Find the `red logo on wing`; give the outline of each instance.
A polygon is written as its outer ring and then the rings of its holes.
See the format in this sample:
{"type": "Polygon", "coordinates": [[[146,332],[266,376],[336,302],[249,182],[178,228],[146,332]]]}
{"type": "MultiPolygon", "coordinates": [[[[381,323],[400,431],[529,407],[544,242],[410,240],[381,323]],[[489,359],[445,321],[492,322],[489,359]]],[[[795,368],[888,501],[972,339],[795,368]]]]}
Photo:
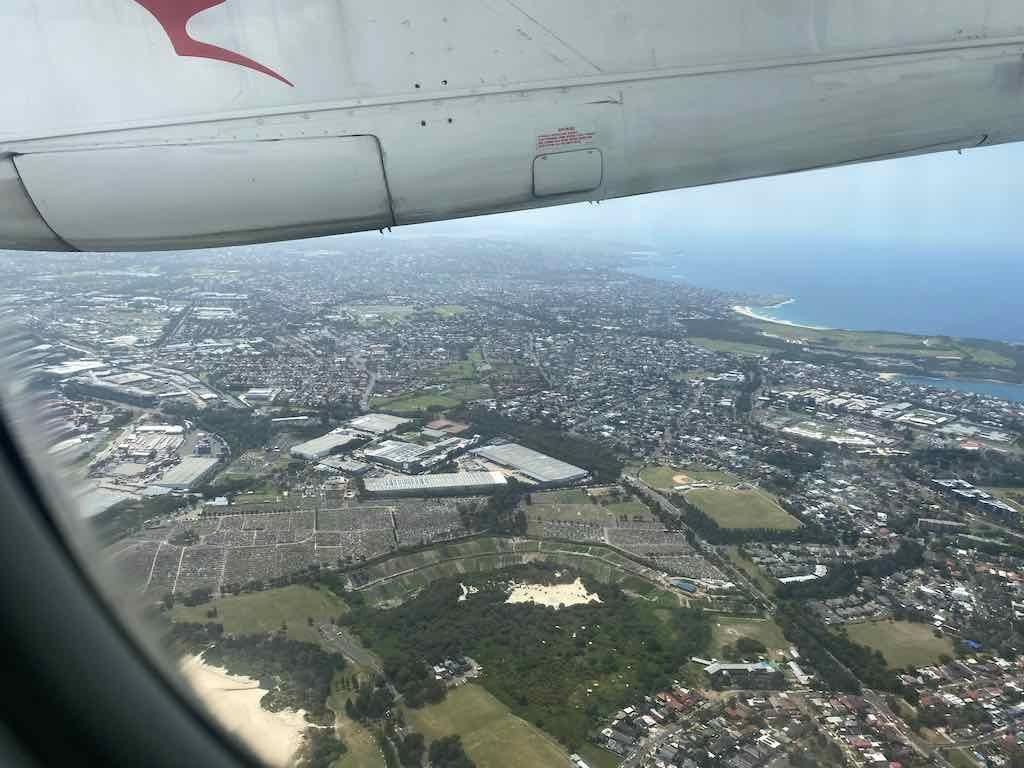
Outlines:
{"type": "Polygon", "coordinates": [[[193,16],[222,4],[227,0],[135,0],[152,14],[162,26],[170,40],[175,51],[179,56],[203,58],[226,62],[254,70],[274,78],[290,86],[291,82],[273,70],[255,61],[236,52],[196,40],[189,35],[186,27],[193,16]]]}

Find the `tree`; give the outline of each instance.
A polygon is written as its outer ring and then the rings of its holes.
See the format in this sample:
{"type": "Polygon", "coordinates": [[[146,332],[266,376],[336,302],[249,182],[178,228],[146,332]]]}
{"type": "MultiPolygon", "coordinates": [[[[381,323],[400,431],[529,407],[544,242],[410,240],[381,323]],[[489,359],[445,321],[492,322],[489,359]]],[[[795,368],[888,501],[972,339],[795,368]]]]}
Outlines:
{"type": "Polygon", "coordinates": [[[399,759],[402,765],[408,768],[419,768],[422,764],[422,759],[426,749],[423,735],[418,733],[409,733],[399,742],[398,749],[399,759]]]}
{"type": "Polygon", "coordinates": [[[475,763],[466,755],[459,736],[451,735],[437,740],[431,743],[429,751],[429,759],[433,768],[475,768],[475,763]]]}
{"type": "Polygon", "coordinates": [[[740,656],[746,657],[760,655],[766,653],[767,649],[765,645],[758,640],[743,636],[737,639],[735,643],[736,649],[740,656]]]}

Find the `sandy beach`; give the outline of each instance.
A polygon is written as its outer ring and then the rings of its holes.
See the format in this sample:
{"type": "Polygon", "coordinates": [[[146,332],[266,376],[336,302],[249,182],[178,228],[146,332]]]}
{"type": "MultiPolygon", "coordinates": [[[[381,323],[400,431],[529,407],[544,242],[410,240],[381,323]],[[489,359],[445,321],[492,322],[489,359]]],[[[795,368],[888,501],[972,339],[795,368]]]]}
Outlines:
{"type": "MultiPolygon", "coordinates": [[[[730,308],[738,314],[746,317],[764,322],[773,323],[793,327],[819,331],[832,330],[828,327],[797,323],[790,321],[775,318],[758,313],[754,307],[739,305],[735,305],[730,308]]],[[[771,309],[791,302],[783,302],[773,307],[759,308],[762,309],[771,309]]]]}
{"type": "Polygon", "coordinates": [[[246,677],[229,675],[224,669],[206,665],[199,656],[190,656],[181,661],[180,669],[210,712],[224,728],[239,737],[270,765],[283,767],[291,765],[307,725],[302,712],[288,711],[273,713],[261,707],[260,700],[267,691],[259,687],[259,682],[246,677]]]}
{"type": "Polygon", "coordinates": [[[598,595],[588,592],[581,579],[577,578],[574,582],[566,584],[545,585],[531,584],[514,584],[506,603],[524,603],[529,602],[555,608],[601,601],[598,595]]]}

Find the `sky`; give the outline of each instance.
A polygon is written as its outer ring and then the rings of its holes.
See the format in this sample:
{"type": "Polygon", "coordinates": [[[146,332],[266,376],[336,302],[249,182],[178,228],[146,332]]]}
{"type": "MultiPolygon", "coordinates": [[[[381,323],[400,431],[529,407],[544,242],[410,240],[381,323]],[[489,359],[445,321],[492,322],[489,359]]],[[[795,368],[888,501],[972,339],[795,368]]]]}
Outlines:
{"type": "Polygon", "coordinates": [[[984,247],[1002,251],[1016,249],[1023,237],[1021,208],[1024,198],[1024,143],[921,156],[605,201],[600,205],[581,204],[404,228],[409,234],[434,233],[486,236],[516,235],[545,236],[588,235],[598,239],[657,245],[678,237],[734,240],[755,237],[784,241],[817,240],[901,244],[950,250],[984,247]]]}

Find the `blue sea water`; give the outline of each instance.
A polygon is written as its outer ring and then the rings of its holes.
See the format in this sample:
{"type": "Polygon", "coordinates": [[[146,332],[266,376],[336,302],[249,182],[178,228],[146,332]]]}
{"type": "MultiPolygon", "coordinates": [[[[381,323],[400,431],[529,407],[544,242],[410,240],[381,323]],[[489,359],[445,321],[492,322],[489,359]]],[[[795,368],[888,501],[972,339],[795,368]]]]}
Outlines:
{"type": "Polygon", "coordinates": [[[1019,254],[983,248],[972,251],[904,246],[883,243],[765,242],[753,238],[741,241],[704,243],[663,243],[647,248],[651,253],[631,255],[628,271],[649,277],[683,281],[706,288],[789,298],[792,303],[758,312],[773,318],[797,323],[858,330],[882,330],[1024,342],[1024,261],[1019,254]]]}
{"type": "Polygon", "coordinates": [[[1024,402],[1024,385],[982,380],[952,379],[940,379],[912,376],[901,376],[900,380],[910,383],[928,386],[954,391],[997,397],[1014,402],[1024,402]]]}

